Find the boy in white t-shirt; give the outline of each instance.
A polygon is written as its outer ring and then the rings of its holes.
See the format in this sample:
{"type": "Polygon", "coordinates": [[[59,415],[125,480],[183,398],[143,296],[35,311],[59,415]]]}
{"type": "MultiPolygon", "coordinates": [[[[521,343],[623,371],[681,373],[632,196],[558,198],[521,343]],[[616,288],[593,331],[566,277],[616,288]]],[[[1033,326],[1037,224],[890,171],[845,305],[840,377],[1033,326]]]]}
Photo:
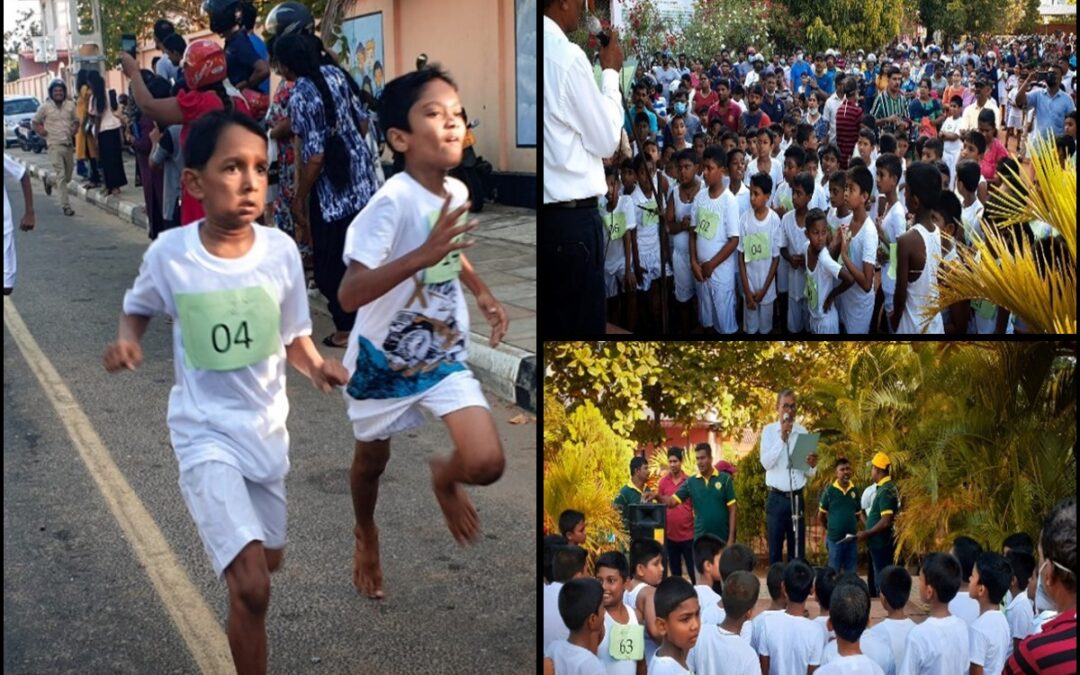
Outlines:
{"type": "Polygon", "coordinates": [[[642,539],[631,542],[629,561],[632,578],[624,593],[624,603],[636,613],[636,618],[645,628],[645,663],[650,661],[662,637],[656,617],[653,597],[657,586],[663,578],[664,570],[664,550],[660,543],[652,539],[642,539]]]}
{"type": "Polygon", "coordinates": [[[906,616],[904,608],[909,600],[912,580],[909,572],[903,566],[891,565],[883,569],[877,581],[880,592],[879,599],[887,617],[868,631],[867,633],[880,638],[890,646],[892,652],[894,667],[898,667],[903,661],[908,634],[915,625],[914,621],[906,616]]]}
{"type": "Polygon", "coordinates": [[[739,242],[738,246],[740,275],[742,285],[744,329],[747,334],[769,334],[772,330],[773,304],[776,297],[775,278],[778,267],[782,235],[779,218],[767,205],[772,186],[771,178],[767,174],[759,173],[751,178],[750,199],[752,209],[741,216],[739,242]]]}
{"type": "Polygon", "coordinates": [[[564,584],[572,579],[588,576],[585,573],[586,551],[579,546],[566,544],[556,548],[553,554],[552,565],[553,582],[544,587],[544,609],[543,644],[545,648],[554,642],[561,639],[565,640],[569,635],[569,630],[558,613],[558,597],[564,584]]]}
{"type": "MultiPolygon", "coordinates": [[[[15,248],[13,216],[11,206],[5,185],[4,192],[4,276],[3,291],[4,295],[11,295],[15,284],[17,263],[15,248]]],[[[4,170],[5,176],[20,181],[24,203],[24,214],[20,221],[20,229],[24,231],[32,231],[35,225],[35,215],[33,207],[33,197],[29,172],[18,162],[10,158],[5,152],[4,157],[4,170]]]]}
{"type": "MultiPolygon", "coordinates": [[[[632,318],[637,284],[633,272],[631,245],[632,237],[627,235],[636,228],[636,210],[630,196],[621,193],[615,167],[605,167],[605,176],[609,191],[598,200],[607,243],[605,262],[605,282],[608,301],[608,317],[614,323],[618,323],[620,290],[623,302],[628,312],[628,318],[632,318]]],[[[627,330],[633,330],[633,325],[627,325],[627,330]]]]}
{"type": "Polygon", "coordinates": [[[839,576],[837,570],[827,566],[816,568],[813,593],[819,605],[819,616],[813,620],[825,629],[826,637],[826,646],[829,641],[835,639],[835,633],[827,627],[830,609],[831,597],[839,576]]]}
{"type": "Polygon", "coordinates": [[[961,536],[955,538],[950,553],[961,565],[961,585],[957,594],[949,603],[949,610],[951,614],[964,620],[969,627],[974,624],[980,614],[978,602],[969,593],[969,585],[977,557],[983,553],[981,545],[971,537],[961,536]]]}
{"type": "Polygon", "coordinates": [[[955,189],[956,181],[956,165],[963,147],[962,134],[964,130],[964,126],[961,114],[963,109],[963,103],[960,96],[953,96],[952,100],[946,103],[948,115],[942,123],[940,131],[940,137],[943,142],[943,158],[950,170],[950,180],[949,189],[955,189]]]}
{"type": "MultiPolygon", "coordinates": [[[[836,298],[853,284],[852,273],[842,264],[834,260],[830,254],[827,245],[829,236],[825,213],[818,209],[811,209],[806,218],[806,230],[809,242],[806,252],[806,294],[809,317],[808,326],[810,332],[816,334],[839,334],[839,325],[838,314],[833,304],[836,298]]],[[[842,251],[846,251],[848,244],[846,238],[842,242],[842,251]]]]}
{"type": "Polygon", "coordinates": [[[544,670],[559,675],[606,675],[605,668],[596,654],[604,633],[603,587],[595,578],[584,577],[568,581],[559,592],[558,605],[560,616],[570,630],[570,636],[565,640],[555,641],[546,647],[544,653],[544,670]]]}
{"type": "Polygon", "coordinates": [[[326,393],[347,382],[347,373],[339,361],[323,359],[310,340],[311,324],[302,264],[294,239],[275,229],[255,226],[267,190],[267,143],[264,131],[245,114],[213,112],[196,121],[185,151],[184,181],[189,193],[202,201],[206,219],[162,233],[147,250],[134,285],[125,293],[117,340],[109,345],[103,358],[106,371],[134,370],[143,362],[141,339],[154,315],[171,316],[176,382],[170,395],[168,423],[180,471],[180,488],[217,576],[226,580],[230,593],[228,635],[238,672],[265,672],[267,659],[266,611],[270,597],[270,574],[281,565],[286,538],[285,476],[289,470],[285,360],[326,393]]]}
{"type": "Polygon", "coordinates": [[[626,606],[623,599],[626,584],[629,578],[629,566],[626,558],[621,552],[611,551],[598,556],[595,566],[595,573],[603,588],[603,604],[605,612],[604,627],[604,636],[597,653],[608,675],[634,675],[645,666],[644,658],[634,659],[636,644],[641,643],[643,653],[644,631],[633,610],[626,606]]]}
{"type": "Polygon", "coordinates": [[[884,308],[886,320],[893,310],[893,299],[896,282],[897,256],[897,240],[907,229],[905,204],[898,198],[897,187],[902,171],[900,159],[893,153],[884,153],[878,159],[876,165],[876,183],[878,191],[884,199],[884,212],[879,215],[876,223],[879,239],[878,261],[881,269],[881,287],[884,298],[884,308]]]}
{"type": "Polygon", "coordinates": [[[827,212],[827,221],[830,231],[834,236],[837,231],[846,231],[852,220],[852,210],[847,206],[846,193],[846,173],[838,170],[833,172],[828,178],[829,202],[830,206],[827,212]]]}
{"type": "MultiPolygon", "coordinates": [[[[724,549],[719,560],[719,573],[718,582],[722,584],[728,577],[737,572],[753,572],[755,561],[755,555],[749,547],[736,543],[724,549]]],[[[719,625],[725,622],[727,615],[721,599],[711,607],[702,607],[701,620],[703,624],[719,625]]],[[[747,645],[753,645],[753,624],[748,620],[741,627],[740,636],[747,645]]]]}
{"type": "Polygon", "coordinates": [[[1013,646],[1009,624],[1005,616],[1000,609],[1002,601],[1010,585],[1012,572],[1008,562],[1002,555],[992,552],[984,552],[977,558],[971,578],[969,593],[978,602],[980,615],[970,628],[970,675],[997,675],[1002,671],[1013,646]]]}
{"type": "Polygon", "coordinates": [[[869,620],[870,608],[869,591],[864,582],[852,573],[844,576],[833,590],[828,625],[829,629],[835,631],[837,656],[829,660],[815,672],[825,675],[885,675],[884,669],[867,655],[863,653],[860,642],[869,620]]]}
{"type": "Polygon", "coordinates": [[[470,320],[461,285],[468,287],[492,329],[489,344],[496,346],[508,330],[508,315],[460,251],[472,244],[463,237],[477,225],[459,222],[468,210],[467,188],[446,173],[460,162],[464,129],[457,89],[444,71],[430,66],[395,79],[383,88],[381,118],[389,146],[404,159],[404,170],[390,178],[356,217],[346,233],[343,257],[347,268],[338,293],[344,311],[358,311],[345,357],[350,376],[345,398],[356,441],[351,476],[356,542],[352,580],[358,591],[373,599],[383,597],[377,526],[373,519],[380,477],[389,458],[391,437],[423,425],[426,413],[444,420],[455,448],[451,457],[431,459],[432,487],[452,535],[460,544],[473,541],[479,536],[479,518],[462,485],[490,485],[503,474],[505,458],[495,425],[481,387],[465,363],[470,320]]]}
{"type": "MultiPolygon", "coordinates": [[[[770,565],[766,574],[766,586],[770,599],[770,604],[751,619],[752,626],[751,645],[760,656],[760,646],[764,631],[764,625],[767,617],[786,610],[787,600],[783,587],[783,578],[785,563],[777,562],[770,565]]],[[[763,657],[758,659],[763,662],[763,657]]]]}
{"type": "Polygon", "coordinates": [[[713,609],[719,610],[721,597],[714,589],[722,582],[719,569],[721,555],[724,548],[724,542],[717,536],[706,533],[697,538],[693,543],[693,553],[694,563],[697,573],[694,588],[698,596],[703,622],[707,613],[713,609]]]}
{"type": "Polygon", "coordinates": [[[845,195],[848,206],[852,212],[851,224],[841,237],[834,237],[829,254],[839,256],[855,282],[842,296],[842,318],[847,334],[866,334],[869,330],[875,303],[875,269],[878,245],[878,231],[866,212],[872,197],[873,175],[864,165],[848,169],[846,174],[845,195]]]}
{"type": "Polygon", "coordinates": [[[651,675],[689,675],[687,656],[696,643],[700,630],[700,608],[696,594],[690,583],[681,577],[668,577],[657,586],[654,596],[654,602],[656,621],[663,641],[648,664],[647,672],[651,675]]]}
{"type": "Polygon", "coordinates": [[[769,615],[765,620],[758,650],[762,664],[762,672],[771,675],[804,675],[810,666],[819,666],[827,633],[820,625],[804,617],[805,603],[812,587],[814,575],[812,568],[799,558],[788,563],[784,570],[783,585],[788,601],[785,612],[769,615]]]}
{"type": "Polygon", "coordinates": [[[1010,587],[1011,598],[1006,599],[1007,606],[1005,614],[1009,624],[1014,650],[1018,647],[1020,642],[1034,632],[1034,612],[1032,600],[1027,597],[1027,586],[1035,568],[1034,558],[1028,551],[1014,549],[1007,552],[1005,556],[1010,565],[1012,572],[1010,587]]]}
{"type": "Polygon", "coordinates": [[[920,571],[920,600],[929,607],[928,618],[909,631],[904,658],[898,670],[898,675],[958,675],[966,672],[970,662],[968,627],[963,620],[950,614],[948,604],[955,596],[961,585],[961,564],[951,555],[937,552],[928,554],[924,559],[920,571]]]}
{"type": "Polygon", "coordinates": [[[800,333],[806,328],[808,317],[808,309],[806,299],[806,249],[808,242],[805,230],[806,218],[813,188],[813,178],[808,172],[800,172],[793,177],[790,182],[792,208],[785,213],[781,219],[781,235],[782,239],[780,254],[786,265],[788,276],[787,288],[789,293],[787,306],[786,325],[788,333],[800,333]]]}
{"type": "Polygon", "coordinates": [[[739,236],[738,206],[730,191],[723,188],[722,179],[726,170],[726,154],[721,146],[709,146],[704,152],[702,164],[706,187],[698,192],[691,218],[691,263],[695,278],[703,283],[701,290],[707,297],[714,330],[722,334],[735,333],[738,328],[735,316],[735,274],[739,236]]]}
{"type": "Polygon", "coordinates": [[[740,636],[750,619],[759,594],[760,582],[751,572],[737,571],[728,576],[723,585],[723,597],[726,614],[724,620],[716,625],[703,622],[697,641],[687,657],[687,665],[694,673],[720,675],[741,675],[757,673],[761,667],[755,650],[740,636]]]}

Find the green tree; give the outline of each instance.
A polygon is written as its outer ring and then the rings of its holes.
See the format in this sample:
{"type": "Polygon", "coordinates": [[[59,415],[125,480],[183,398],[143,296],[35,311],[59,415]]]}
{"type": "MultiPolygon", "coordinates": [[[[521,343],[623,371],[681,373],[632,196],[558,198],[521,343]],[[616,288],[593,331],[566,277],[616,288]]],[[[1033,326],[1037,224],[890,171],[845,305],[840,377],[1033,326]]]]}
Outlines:
{"type": "Polygon", "coordinates": [[[875,50],[899,37],[904,8],[904,3],[893,0],[832,0],[828,2],[819,2],[815,0],[787,0],[787,5],[793,16],[805,26],[807,47],[812,50],[821,50],[838,47],[844,50],[864,49],[875,50]]]}
{"type": "Polygon", "coordinates": [[[768,10],[762,6],[753,5],[737,0],[695,0],[693,13],[689,22],[685,25],[679,38],[679,50],[705,58],[719,54],[723,49],[742,50],[749,46],[764,47],[769,44],[769,31],[768,10]]]}

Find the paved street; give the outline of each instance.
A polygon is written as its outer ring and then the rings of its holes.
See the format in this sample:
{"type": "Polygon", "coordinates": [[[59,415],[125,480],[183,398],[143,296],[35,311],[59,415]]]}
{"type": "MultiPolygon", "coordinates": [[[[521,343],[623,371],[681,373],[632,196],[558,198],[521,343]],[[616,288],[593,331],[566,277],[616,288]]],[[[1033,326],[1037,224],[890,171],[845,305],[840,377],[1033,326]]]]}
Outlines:
{"type": "MultiPolygon", "coordinates": [[[[100,362],[106,343],[114,338],[123,294],[134,278],[148,240],[143,230],[78,199],[71,200],[78,215],[67,219],[35,179],[36,231],[17,232],[18,278],[14,294],[4,300],[4,673],[192,673],[200,670],[175,616],[192,608],[167,606],[151,575],[174,555],[180,571],[197,590],[192,605],[205,603],[223,636],[227,609],[227,587],[214,576],[176,483],[178,472],[165,421],[168,392],[174,381],[169,324],[155,319],[143,340],[145,362],[138,372],[107,375],[100,362]],[[127,501],[142,505],[169,549],[140,557],[109,506],[109,497],[83,459],[86,441],[75,442],[68,429],[82,413],[131,490],[127,501]],[[77,405],[56,407],[56,386],[43,387],[24,354],[28,338],[59,374],[77,405]],[[15,311],[27,330],[16,343],[15,311]]],[[[488,394],[509,461],[504,477],[493,486],[469,491],[481,516],[483,538],[467,550],[455,546],[429,488],[428,458],[449,452],[449,436],[438,423],[395,440],[376,515],[381,530],[387,599],[379,603],[359,597],[351,585],[352,517],[347,478],[353,442],[339,395],[323,396],[291,368],[288,375],[292,468],[288,478],[289,542],[283,568],[274,575],[268,622],[271,673],[517,673],[534,671],[536,622],[536,426],[530,415],[522,425],[509,422],[523,411],[488,394]]],[[[18,183],[6,181],[16,223],[24,208],[18,183]]],[[[314,336],[332,331],[328,317],[314,313],[314,336]]],[[[522,244],[508,241],[505,246],[525,255],[522,244]]],[[[129,186],[124,191],[141,199],[141,191],[129,186]]]]}

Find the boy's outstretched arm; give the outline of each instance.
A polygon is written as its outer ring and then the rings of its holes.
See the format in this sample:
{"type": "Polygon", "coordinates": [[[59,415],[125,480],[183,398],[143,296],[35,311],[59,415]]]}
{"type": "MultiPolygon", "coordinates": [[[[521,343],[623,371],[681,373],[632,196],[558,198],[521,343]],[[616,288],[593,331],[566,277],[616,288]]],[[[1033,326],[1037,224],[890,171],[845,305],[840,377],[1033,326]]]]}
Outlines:
{"type": "Polygon", "coordinates": [[[475,271],[463,253],[460,258],[462,266],[460,279],[473,294],[477,301],[478,306],[491,327],[491,333],[489,345],[493,347],[500,343],[507,331],[509,324],[509,319],[503,306],[495,299],[490,290],[475,271]]]}
{"type": "Polygon", "coordinates": [[[140,366],[143,359],[143,355],[141,347],[141,339],[150,321],[150,317],[146,316],[122,313],[120,318],[117,341],[109,344],[103,359],[105,369],[111,373],[123,369],[135,370],[140,366]]]}
{"type": "Polygon", "coordinates": [[[348,383],[348,373],[340,361],[336,359],[323,359],[322,355],[317,351],[309,336],[299,336],[286,346],[287,359],[291,365],[310,379],[315,387],[326,393],[331,393],[333,386],[342,386],[348,383]]]}
{"type": "Polygon", "coordinates": [[[396,286],[420,271],[437,263],[451,252],[472,246],[474,242],[470,240],[453,241],[455,237],[475,229],[475,220],[459,226],[456,222],[470,207],[469,202],[448,213],[450,199],[449,195],[442,207],[439,218],[425,243],[416,249],[375,269],[370,268],[355,261],[350,262],[338,290],[338,300],[345,312],[352,312],[382,296],[396,286]]]}

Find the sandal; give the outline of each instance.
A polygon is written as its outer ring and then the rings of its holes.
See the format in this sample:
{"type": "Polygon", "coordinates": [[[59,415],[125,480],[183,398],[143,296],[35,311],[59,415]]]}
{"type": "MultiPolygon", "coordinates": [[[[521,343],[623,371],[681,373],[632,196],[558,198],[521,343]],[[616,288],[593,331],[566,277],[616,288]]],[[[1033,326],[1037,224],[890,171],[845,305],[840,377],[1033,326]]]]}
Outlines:
{"type": "Polygon", "coordinates": [[[334,341],[334,337],[337,333],[332,333],[322,340],[322,344],[329,347],[343,349],[348,346],[348,338],[345,339],[344,343],[339,344],[334,341]]]}

